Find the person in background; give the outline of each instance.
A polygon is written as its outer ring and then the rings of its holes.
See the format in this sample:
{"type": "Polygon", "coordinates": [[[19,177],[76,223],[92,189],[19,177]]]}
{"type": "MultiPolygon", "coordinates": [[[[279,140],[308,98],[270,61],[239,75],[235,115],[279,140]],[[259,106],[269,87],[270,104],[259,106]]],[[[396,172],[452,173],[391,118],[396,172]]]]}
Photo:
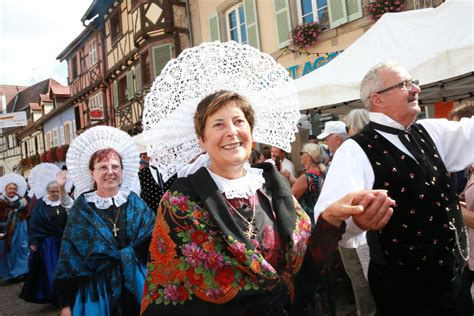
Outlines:
{"type": "Polygon", "coordinates": [[[371,68],[362,80],[360,87],[362,102],[369,111],[370,123],[358,134],[344,142],[335,154],[322,191],[315,208],[315,216],[328,205],[348,192],[370,189],[386,189],[389,197],[396,201],[391,219],[382,230],[370,230],[353,217],[353,221],[348,223],[346,231],[356,237],[366,230],[370,254],[368,278],[372,294],[376,303],[377,311],[381,315],[466,315],[465,306],[461,306],[462,297],[469,294],[461,290],[462,271],[468,255],[466,245],[466,233],[457,196],[452,186],[448,172],[461,170],[474,162],[474,118],[454,122],[443,119],[430,119],[414,121],[421,110],[418,101],[420,90],[419,81],[413,78],[404,67],[395,63],[381,63],[371,68]]]}
{"type": "Polygon", "coordinates": [[[262,155],[264,156],[265,160],[271,159],[271,148],[268,146],[263,146],[261,150],[262,155]]]}
{"type": "Polygon", "coordinates": [[[328,147],[328,148],[332,155],[333,155],[342,143],[349,137],[347,133],[347,127],[345,123],[341,121],[327,121],[325,125],[323,132],[316,137],[320,140],[324,140],[328,147]]]}
{"type": "MultiPolygon", "coordinates": [[[[465,297],[465,306],[468,306],[466,313],[474,314],[473,304],[473,300],[470,289],[474,280],[474,165],[471,166],[461,171],[450,173],[456,192],[459,192],[459,199],[466,204],[462,204],[462,212],[464,223],[466,224],[468,232],[468,240],[470,252],[468,261],[463,273],[463,289],[461,290],[470,294],[465,297]]],[[[451,110],[448,118],[454,121],[459,121],[463,118],[470,118],[474,116],[474,101],[467,101],[451,110]]]]}
{"type": "Polygon", "coordinates": [[[137,148],[129,135],[119,129],[107,126],[96,126],[86,131],[74,140],[69,147],[66,160],[70,176],[75,184],[76,199],[70,213],[63,235],[56,271],[55,284],[62,316],[71,315],[139,315],[141,297],[145,280],[147,253],[153,227],[155,216],[143,200],[131,189],[138,180],[138,169],[139,157],[137,148]]]}
{"type": "Polygon", "coordinates": [[[265,159],[264,155],[257,150],[256,149],[252,149],[249,159],[249,162],[251,165],[264,162],[265,160],[265,159]]]}
{"type": "MultiPolygon", "coordinates": [[[[459,106],[452,109],[448,115],[448,119],[455,121],[460,121],[460,119],[465,117],[469,118],[474,115],[474,101],[466,101],[459,106]]],[[[466,185],[468,177],[468,168],[455,172],[450,173],[451,178],[453,182],[455,191],[459,194],[463,191],[466,185]]]]}
{"type": "Polygon", "coordinates": [[[316,136],[314,135],[309,135],[308,138],[308,143],[318,144],[318,140],[316,136]]]}
{"type": "MultiPolygon", "coordinates": [[[[376,307],[367,278],[368,266],[370,259],[370,254],[365,235],[365,232],[357,238],[347,239],[347,234],[343,235],[342,239],[339,243],[339,251],[345,270],[351,281],[352,288],[357,309],[358,315],[363,315],[372,316],[376,315],[376,307]]],[[[367,109],[353,109],[343,118],[347,126],[349,137],[358,134],[370,121],[367,109]]]]}
{"type": "Polygon", "coordinates": [[[286,152],[278,147],[272,146],[271,151],[271,159],[268,159],[265,161],[273,163],[278,171],[281,172],[287,171],[292,175],[290,176],[296,177],[296,172],[294,164],[288,159],[286,157],[286,152]]]}
{"type": "Polygon", "coordinates": [[[321,191],[324,179],[326,168],[322,162],[323,156],[322,148],[318,145],[311,143],[307,143],[303,147],[300,153],[300,161],[305,170],[304,174],[297,178],[291,176],[290,172],[286,170],[281,173],[289,180],[292,192],[292,193],[305,211],[311,218],[312,226],[314,226],[314,207],[321,191]]]}
{"type": "Polygon", "coordinates": [[[366,108],[362,108],[364,109],[352,109],[343,119],[347,126],[347,133],[349,137],[354,135],[358,133],[370,122],[369,113],[366,108]]]}
{"type": "Polygon", "coordinates": [[[172,184],[176,178],[176,175],[173,176],[165,182],[162,176],[156,167],[150,164],[145,167],[140,169],[138,173],[139,180],[140,186],[140,196],[146,203],[155,214],[159,203],[163,195],[169,188],[172,184]]]}
{"type": "MultiPolygon", "coordinates": [[[[33,210],[29,225],[29,242],[30,248],[29,271],[19,297],[26,301],[34,303],[57,303],[54,290],[54,278],[60,247],[62,236],[73,201],[66,192],[65,188],[67,176],[67,171],[61,171],[56,167],[58,173],[56,178],[52,172],[49,177],[45,174],[38,174],[42,179],[34,179],[35,184],[33,190],[38,201],[33,210]],[[41,190],[36,188],[42,186],[41,190]]],[[[45,163],[38,165],[31,170],[30,174],[30,178],[33,182],[33,174],[44,167],[45,163]]]]}
{"type": "Polygon", "coordinates": [[[26,190],[26,181],[22,176],[14,173],[10,173],[0,177],[0,189],[2,193],[0,200],[0,232],[2,236],[0,239],[0,280],[7,281],[14,281],[25,275],[28,271],[28,265],[29,249],[28,247],[27,220],[29,212],[29,204],[25,196],[26,190]]]}

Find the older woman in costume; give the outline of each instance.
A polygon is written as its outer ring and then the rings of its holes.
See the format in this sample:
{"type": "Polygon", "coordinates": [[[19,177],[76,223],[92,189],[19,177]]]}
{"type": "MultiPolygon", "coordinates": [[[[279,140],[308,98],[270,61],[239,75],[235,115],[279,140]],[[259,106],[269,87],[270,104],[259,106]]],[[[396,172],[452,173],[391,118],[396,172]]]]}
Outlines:
{"type": "Polygon", "coordinates": [[[29,254],[27,228],[27,219],[29,210],[27,201],[24,197],[26,190],[26,181],[22,176],[13,173],[2,176],[0,179],[0,189],[2,192],[0,199],[0,280],[11,280],[21,276],[28,272],[28,258],[29,254]]]}
{"type": "Polygon", "coordinates": [[[54,292],[54,278],[60,247],[62,235],[68,218],[69,210],[72,206],[73,200],[67,195],[65,186],[67,177],[66,172],[60,170],[56,165],[49,163],[42,163],[32,169],[29,176],[29,181],[37,201],[32,213],[30,221],[29,234],[30,255],[29,262],[29,272],[26,278],[20,297],[26,301],[36,303],[51,303],[56,302],[54,292]]]}
{"type": "MultiPolygon", "coordinates": [[[[155,137],[156,143],[150,147],[149,153],[163,169],[164,174],[172,175],[176,170],[166,168],[166,157],[160,160],[159,151],[174,153],[177,159],[187,159],[186,154],[196,155],[194,144],[198,144],[197,152],[206,151],[210,161],[191,175],[177,179],[161,200],[151,243],[146,283],[142,304],[142,314],[147,315],[291,315],[294,311],[293,299],[295,295],[294,279],[302,263],[311,234],[310,220],[294,198],[286,181],[268,162],[253,168],[247,163],[254,140],[288,149],[298,117],[294,100],[285,95],[291,88],[287,81],[288,75],[267,56],[248,46],[241,46],[232,42],[222,44],[215,42],[184,51],[177,60],[172,61],[157,80],[149,97],[144,115],[145,129],[151,139],[155,137]],[[260,101],[272,103],[278,111],[275,122],[267,125],[283,134],[272,138],[273,133],[262,132],[265,127],[263,113],[254,111],[247,98],[236,92],[224,91],[213,92],[202,99],[194,110],[180,109],[190,103],[183,101],[178,109],[163,108],[175,98],[159,90],[170,84],[168,74],[175,74],[174,66],[178,65],[182,74],[193,73],[197,67],[186,67],[186,62],[195,58],[209,66],[205,59],[209,57],[216,66],[216,73],[207,73],[206,80],[216,80],[216,86],[228,87],[225,67],[220,62],[231,65],[235,76],[258,82],[252,74],[263,72],[268,80],[282,80],[260,101]],[[194,113],[195,137],[179,135],[190,131],[176,131],[160,139],[160,123],[152,122],[154,114],[163,111],[168,111],[168,120],[161,122],[165,125],[177,123],[169,117],[180,118],[189,124],[185,113],[194,113]],[[248,76],[239,65],[248,61],[251,65],[248,76]],[[258,57],[264,65],[260,68],[251,62],[259,63],[258,57]],[[169,101],[159,98],[163,94],[169,101]],[[188,151],[180,151],[184,146],[188,151]],[[154,113],[153,105],[158,107],[154,113]]],[[[334,249],[337,241],[344,228],[343,220],[353,213],[361,213],[358,206],[346,205],[342,207],[338,204],[326,211],[315,226],[321,238],[312,240],[316,255],[334,249]]],[[[345,197],[344,204],[366,203],[364,192],[345,197]]],[[[244,81],[235,81],[239,86],[235,90],[243,89],[244,81]]],[[[200,93],[208,93],[199,85],[200,93]]],[[[182,95],[177,87],[175,95],[182,95]]]]}
{"type": "Polygon", "coordinates": [[[76,197],[64,233],[56,273],[56,288],[58,292],[62,315],[104,315],[135,315],[139,313],[141,295],[144,285],[147,253],[155,216],[147,205],[131,189],[138,180],[139,157],[136,147],[128,134],[115,128],[104,126],[90,128],[73,141],[67,153],[67,166],[75,186],[76,197]]]}

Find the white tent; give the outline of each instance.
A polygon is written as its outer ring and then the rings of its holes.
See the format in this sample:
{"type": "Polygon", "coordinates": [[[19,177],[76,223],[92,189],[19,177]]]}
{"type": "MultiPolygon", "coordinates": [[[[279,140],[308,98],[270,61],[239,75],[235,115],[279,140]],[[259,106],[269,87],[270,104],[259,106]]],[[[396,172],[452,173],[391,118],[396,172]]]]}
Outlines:
{"type": "Polygon", "coordinates": [[[448,0],[437,8],[433,8],[386,14],[347,49],[328,64],[295,81],[300,103],[300,110],[316,108],[332,107],[350,103],[351,106],[361,106],[359,91],[359,83],[367,71],[377,63],[385,61],[395,61],[405,66],[413,77],[420,80],[422,87],[422,93],[420,97],[422,104],[431,104],[436,101],[465,99],[474,96],[474,0],[448,0]]]}

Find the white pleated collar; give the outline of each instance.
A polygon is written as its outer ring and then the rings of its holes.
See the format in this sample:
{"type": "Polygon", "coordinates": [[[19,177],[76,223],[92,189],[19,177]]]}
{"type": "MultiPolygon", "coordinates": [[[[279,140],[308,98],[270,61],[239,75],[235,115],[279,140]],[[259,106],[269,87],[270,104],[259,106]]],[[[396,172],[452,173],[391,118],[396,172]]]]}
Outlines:
{"type": "Polygon", "coordinates": [[[247,164],[244,168],[246,175],[240,178],[236,179],[227,179],[220,176],[214,173],[207,168],[207,170],[221,192],[225,194],[226,198],[230,199],[237,198],[248,198],[255,195],[256,191],[262,188],[265,181],[263,175],[262,176],[263,170],[261,169],[249,167],[251,166],[247,164]]]}
{"type": "Polygon", "coordinates": [[[61,200],[59,199],[55,201],[51,201],[46,194],[42,199],[45,203],[46,204],[50,206],[57,206],[61,205],[61,200]]]}
{"type": "Polygon", "coordinates": [[[20,198],[18,197],[20,196],[16,195],[12,198],[11,198],[6,195],[2,195],[2,196],[6,201],[13,202],[17,201],[20,198]]]}
{"type": "Polygon", "coordinates": [[[96,191],[92,191],[94,192],[85,193],[84,196],[87,202],[92,202],[99,209],[107,209],[113,205],[117,206],[118,207],[127,202],[128,196],[130,194],[128,194],[123,191],[119,191],[115,196],[111,197],[103,198],[97,195],[96,191]]]}

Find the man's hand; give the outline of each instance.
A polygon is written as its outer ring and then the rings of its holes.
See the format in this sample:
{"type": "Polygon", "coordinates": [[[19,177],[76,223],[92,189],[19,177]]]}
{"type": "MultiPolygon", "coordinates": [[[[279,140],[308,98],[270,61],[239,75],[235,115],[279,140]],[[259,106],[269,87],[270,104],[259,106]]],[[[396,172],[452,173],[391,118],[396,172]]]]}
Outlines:
{"type": "Polygon", "coordinates": [[[369,191],[365,191],[351,192],[327,207],[321,215],[328,222],[336,226],[340,226],[345,220],[352,216],[354,221],[360,228],[365,230],[372,229],[379,229],[386,225],[393,212],[392,207],[396,202],[389,198],[384,190],[371,190],[369,191]]]}
{"type": "Polygon", "coordinates": [[[379,230],[383,228],[388,222],[393,213],[393,206],[395,205],[395,201],[388,197],[386,191],[382,190],[375,190],[371,191],[359,201],[359,205],[363,207],[364,211],[359,213],[352,216],[354,223],[360,228],[364,230],[379,230]]]}

